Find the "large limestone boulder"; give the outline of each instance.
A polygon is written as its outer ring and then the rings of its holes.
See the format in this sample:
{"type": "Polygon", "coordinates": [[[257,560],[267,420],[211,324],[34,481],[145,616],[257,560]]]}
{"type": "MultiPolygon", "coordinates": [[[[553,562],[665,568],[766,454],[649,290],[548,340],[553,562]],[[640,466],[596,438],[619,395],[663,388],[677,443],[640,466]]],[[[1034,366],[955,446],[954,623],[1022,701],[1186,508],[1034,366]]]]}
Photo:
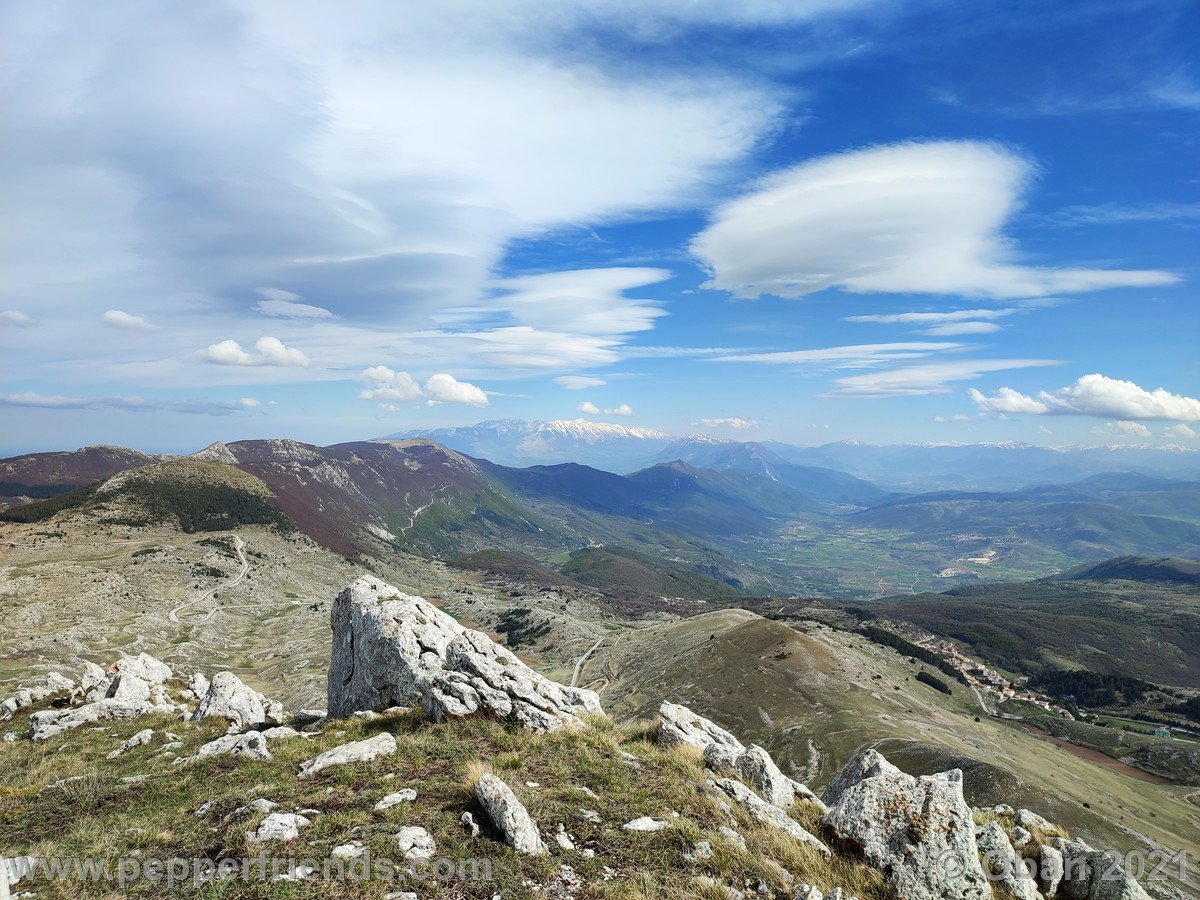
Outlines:
{"type": "Polygon", "coordinates": [[[665,746],[688,744],[700,751],[710,766],[735,768],[738,757],[747,749],[734,735],[685,706],[664,701],[659,708],[660,720],[657,741],[665,746]]]}
{"type": "Polygon", "coordinates": [[[491,773],[480,776],[475,786],[475,796],[493,823],[504,836],[506,843],[518,852],[530,855],[545,855],[548,851],[536,824],[524,806],[505,782],[491,773]]]}
{"type": "Polygon", "coordinates": [[[161,706],[167,702],[163,686],[172,676],[172,671],[167,665],[149,654],[143,652],[136,656],[123,655],[105,671],[90,663],[85,670],[83,682],[86,691],[85,699],[90,703],[105,699],[113,699],[128,702],[150,701],[161,706]]]}
{"type": "Polygon", "coordinates": [[[223,717],[229,721],[231,729],[241,730],[266,724],[282,724],[283,718],[282,708],[277,702],[271,701],[245,684],[232,672],[224,671],[214,675],[191,718],[196,721],[211,717],[223,717]]]}
{"type": "Polygon", "coordinates": [[[912,777],[898,770],[879,755],[875,758],[860,754],[837,777],[836,801],[822,821],[842,840],[860,849],[869,865],[881,872],[894,894],[907,900],[988,900],[993,894],[980,860],[971,810],[962,794],[962,772],[957,769],[931,776],[912,777]]]}
{"type": "Polygon", "coordinates": [[[531,729],[544,732],[581,724],[581,714],[602,712],[598,696],[592,691],[564,686],[544,678],[481,632],[469,630],[421,597],[408,595],[373,577],[361,577],[344,590],[335,601],[331,616],[333,635],[328,684],[328,716],[345,717],[358,710],[380,710],[419,703],[434,720],[485,711],[501,716],[511,715],[531,729]]]}
{"type": "Polygon", "coordinates": [[[382,732],[371,738],[347,743],[326,751],[302,763],[298,775],[299,779],[311,777],[330,767],[370,761],[381,756],[390,756],[397,752],[398,746],[394,736],[386,732],[382,732]]]}

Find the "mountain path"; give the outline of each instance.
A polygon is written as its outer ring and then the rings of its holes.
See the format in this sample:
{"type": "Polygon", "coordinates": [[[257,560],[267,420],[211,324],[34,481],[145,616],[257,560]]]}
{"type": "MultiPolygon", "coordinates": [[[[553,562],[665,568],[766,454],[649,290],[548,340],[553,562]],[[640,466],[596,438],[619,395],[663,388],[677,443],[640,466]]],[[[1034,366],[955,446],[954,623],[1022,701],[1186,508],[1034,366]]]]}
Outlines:
{"type": "Polygon", "coordinates": [[[600,637],[587,651],[585,651],[576,662],[571,680],[569,686],[576,687],[584,664],[591,655],[602,645],[604,638],[600,637]]]}
{"type": "MultiPolygon", "coordinates": [[[[240,564],[240,571],[228,581],[207,591],[195,600],[187,601],[170,610],[168,614],[169,621],[180,623],[179,612],[188,607],[212,599],[220,589],[233,587],[240,583],[248,573],[249,563],[244,551],[246,545],[239,535],[234,535],[234,548],[240,564]]],[[[195,624],[201,624],[210,620],[220,609],[212,609],[203,617],[197,620],[195,624]]]]}

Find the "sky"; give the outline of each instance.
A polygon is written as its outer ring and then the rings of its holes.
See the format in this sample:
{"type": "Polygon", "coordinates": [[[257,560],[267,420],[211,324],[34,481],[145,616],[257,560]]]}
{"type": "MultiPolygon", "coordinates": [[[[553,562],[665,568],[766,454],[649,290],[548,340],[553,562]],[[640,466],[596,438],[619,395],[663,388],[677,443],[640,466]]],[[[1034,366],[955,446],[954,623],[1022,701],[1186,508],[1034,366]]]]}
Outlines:
{"type": "Polygon", "coordinates": [[[1192,0],[1013,2],[858,0],[620,0],[285,3],[52,2],[0,4],[0,230],[0,452],[15,453],[107,443],[175,453],[238,438],[289,437],[321,444],[492,419],[585,419],[744,439],[799,443],[1017,440],[1054,446],[1129,444],[1200,449],[1200,311],[1196,302],[1200,215],[1200,10],[1192,0]]]}

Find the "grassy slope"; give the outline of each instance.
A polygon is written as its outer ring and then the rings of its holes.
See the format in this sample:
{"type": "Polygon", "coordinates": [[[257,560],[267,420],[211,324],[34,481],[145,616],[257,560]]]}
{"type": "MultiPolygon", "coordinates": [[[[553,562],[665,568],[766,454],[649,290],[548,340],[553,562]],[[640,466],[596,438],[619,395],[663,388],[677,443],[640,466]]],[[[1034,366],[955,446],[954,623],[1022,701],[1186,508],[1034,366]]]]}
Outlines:
{"type": "Polygon", "coordinates": [[[959,765],[966,771],[968,795],[980,806],[1003,802],[1034,807],[1099,846],[1131,849],[1152,844],[1180,849],[1200,843],[1200,822],[1185,797],[1188,788],[1146,783],[1102,768],[983,713],[970,689],[951,681],[951,698],[915,681],[917,669],[893,651],[854,635],[818,627],[803,635],[783,623],[764,620],[743,611],[729,610],[640,630],[605,646],[586,666],[581,685],[603,689],[606,707],[620,715],[645,715],[661,696],[682,702],[728,727],[744,740],[762,742],[786,770],[821,786],[863,744],[874,744],[909,771],[924,773],[959,765]]]}
{"type": "MultiPolygon", "coordinates": [[[[884,897],[879,876],[841,856],[828,864],[790,839],[777,837],[739,810],[726,814],[714,795],[697,790],[709,776],[696,753],[662,749],[645,741],[645,727],[618,728],[602,720],[582,731],[541,736],[483,718],[432,724],[409,712],[369,721],[348,720],[312,739],[294,738],[271,743],[273,759],[259,763],[220,758],[180,769],[155,753],[163,728],[178,732],[188,754],[221,731],[216,725],[191,726],[163,716],[152,723],[160,734],[154,743],[109,762],[103,755],[148,722],[114,722],[109,728],[74,731],[61,753],[57,741],[36,745],[26,741],[0,745],[0,840],[6,850],[39,856],[254,857],[264,848],[272,856],[325,859],[333,847],[354,838],[365,842],[375,859],[398,859],[394,836],[401,827],[420,824],[436,837],[439,858],[492,860],[494,880],[489,883],[427,882],[418,885],[422,898],[528,896],[527,882],[546,883],[567,863],[591,885],[588,897],[725,898],[725,893],[696,882],[699,875],[744,887],[762,880],[782,890],[779,873],[766,859],[827,890],[842,884],[865,900],[884,897]],[[473,840],[458,822],[465,810],[487,823],[469,788],[481,770],[492,770],[513,786],[548,840],[561,821],[578,845],[596,851],[593,859],[554,847],[550,857],[532,858],[508,850],[490,828],[473,840]],[[320,809],[294,844],[261,848],[244,840],[262,816],[227,817],[237,807],[260,796],[280,804],[280,810],[320,809]],[[324,749],[382,731],[393,732],[400,746],[396,756],[327,770],[309,781],[295,778],[299,763],[324,749]],[[653,834],[627,833],[620,825],[642,815],[673,819],[670,828],[653,834]],[[383,812],[372,811],[377,799],[402,787],[414,787],[418,799],[383,812]],[[682,852],[699,840],[710,840],[716,854],[707,861],[689,862],[682,852]],[[718,825],[732,824],[748,841],[744,852],[715,833],[718,825]],[[43,785],[79,774],[84,780],[44,792],[43,785]],[[601,824],[585,822],[578,813],[584,807],[600,813],[601,824]],[[142,784],[122,784],[121,777],[147,775],[142,784]],[[195,814],[202,801],[212,804],[204,816],[195,814]]],[[[230,898],[338,896],[345,898],[381,898],[386,890],[412,886],[373,881],[326,887],[233,881],[175,893],[145,883],[128,896],[230,898]]],[[[34,882],[39,897],[105,896],[92,885],[34,882]]],[[[816,830],[815,814],[796,811],[799,822],[816,830]]]]}

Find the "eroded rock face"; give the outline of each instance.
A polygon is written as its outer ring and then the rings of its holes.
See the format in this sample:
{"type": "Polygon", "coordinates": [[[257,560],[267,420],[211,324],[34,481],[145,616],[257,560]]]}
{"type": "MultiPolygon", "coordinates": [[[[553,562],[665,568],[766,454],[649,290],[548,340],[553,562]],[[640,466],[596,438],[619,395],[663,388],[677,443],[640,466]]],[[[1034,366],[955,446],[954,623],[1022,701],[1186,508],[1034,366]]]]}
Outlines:
{"type": "Polygon", "coordinates": [[[695,713],[685,706],[664,701],[659,708],[660,721],[657,739],[659,743],[668,746],[683,744],[691,745],[700,751],[709,765],[714,767],[725,766],[734,769],[737,759],[747,749],[736,737],[710,720],[695,713]]]}
{"type": "Polygon", "coordinates": [[[893,893],[911,900],[988,900],[992,895],[990,884],[980,862],[971,809],[962,796],[962,772],[957,769],[931,776],[912,777],[898,770],[873,750],[852,759],[836,780],[836,802],[822,820],[842,839],[860,848],[868,864],[882,873],[893,893]]]}
{"type": "Polygon", "coordinates": [[[782,809],[786,809],[793,805],[796,793],[792,780],[783,774],[767,751],[756,745],[751,745],[735,760],[735,767],[742,779],[756,791],[766,801],[782,809]]]}
{"type": "Polygon", "coordinates": [[[328,683],[328,708],[330,717],[344,717],[360,710],[382,710],[419,703],[434,720],[485,711],[501,716],[511,715],[531,729],[542,732],[580,725],[583,713],[602,713],[598,697],[593,691],[563,686],[541,676],[480,632],[469,630],[425,600],[402,592],[376,578],[361,577],[344,590],[334,602],[331,618],[333,637],[328,683]]]}
{"type": "Polygon", "coordinates": [[[480,776],[475,786],[475,796],[493,823],[504,836],[506,843],[519,852],[531,855],[545,855],[548,851],[536,825],[524,806],[505,782],[491,773],[480,776]]]}
{"type": "Polygon", "coordinates": [[[1055,838],[1051,844],[1061,854],[1063,862],[1062,877],[1057,889],[1057,896],[1071,900],[1149,900],[1149,896],[1134,878],[1126,874],[1111,854],[1096,850],[1083,841],[1055,838]]]}
{"type": "Polygon", "coordinates": [[[271,701],[244,684],[235,674],[225,671],[214,675],[191,718],[196,721],[211,717],[223,717],[229,721],[231,728],[241,730],[266,724],[282,724],[283,716],[282,709],[278,703],[271,701]]]}

